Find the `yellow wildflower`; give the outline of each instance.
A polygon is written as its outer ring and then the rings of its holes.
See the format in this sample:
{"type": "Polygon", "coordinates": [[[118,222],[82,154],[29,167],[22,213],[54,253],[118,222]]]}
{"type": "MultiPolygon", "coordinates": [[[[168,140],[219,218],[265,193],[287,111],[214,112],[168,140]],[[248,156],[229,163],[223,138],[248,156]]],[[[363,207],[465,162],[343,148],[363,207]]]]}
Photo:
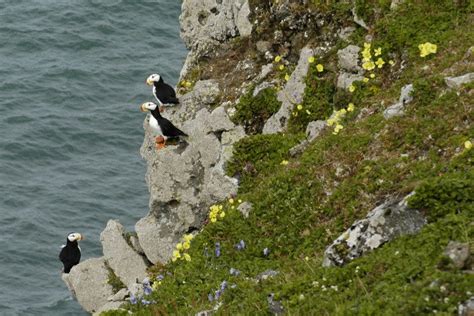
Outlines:
{"type": "Polygon", "coordinates": [[[232,198],[231,198],[227,201],[231,204],[235,203],[234,202],[234,199],[232,198]]]}
{"type": "Polygon", "coordinates": [[[346,109],[341,109],[339,112],[340,115],[343,116],[347,113],[346,109]]]}
{"type": "Polygon", "coordinates": [[[396,65],[394,64],[396,63],[392,60],[388,60],[390,61],[388,63],[392,66],[396,65]]]}
{"type": "Polygon", "coordinates": [[[425,42],[427,43],[421,44],[418,47],[420,51],[420,57],[425,57],[430,54],[433,54],[437,52],[437,45],[433,44],[429,42],[425,42]]]}
{"type": "Polygon", "coordinates": [[[178,243],[176,246],[177,251],[178,250],[182,250],[183,248],[183,244],[182,243],[178,243]]]}
{"type": "Polygon", "coordinates": [[[343,125],[339,124],[337,124],[334,130],[333,134],[336,135],[343,129],[343,125]]]}
{"type": "Polygon", "coordinates": [[[285,66],[284,65],[280,65],[279,68],[279,70],[284,70],[285,66]]]}
{"type": "Polygon", "coordinates": [[[172,257],[172,261],[174,262],[178,259],[176,257],[172,257]]]}
{"type": "Polygon", "coordinates": [[[191,234],[185,234],[184,236],[184,240],[186,241],[190,241],[195,237],[191,234]]]}
{"type": "Polygon", "coordinates": [[[372,78],[372,79],[376,77],[375,74],[371,73],[373,74],[370,74],[370,78],[372,78]]]}
{"type": "Polygon", "coordinates": [[[319,72],[323,72],[324,70],[324,66],[322,64],[318,64],[316,67],[317,71],[319,72]]]}
{"type": "Polygon", "coordinates": [[[190,260],[191,262],[191,256],[189,254],[185,253],[184,255],[184,259],[189,262],[190,260]]]}
{"type": "Polygon", "coordinates": [[[217,219],[216,217],[212,217],[211,220],[212,223],[214,223],[218,220],[217,219]]]}
{"type": "Polygon", "coordinates": [[[374,55],[376,56],[380,56],[382,53],[382,48],[378,47],[380,48],[374,49],[374,55]]]}
{"type": "Polygon", "coordinates": [[[365,77],[364,76],[363,81],[364,83],[368,83],[369,82],[369,78],[365,77]]]}
{"type": "Polygon", "coordinates": [[[303,108],[303,105],[299,104],[298,103],[297,108],[300,112],[303,108]]]}
{"type": "Polygon", "coordinates": [[[286,160],[282,160],[284,161],[281,161],[280,165],[288,165],[289,162],[286,160]]]}
{"type": "Polygon", "coordinates": [[[369,43],[365,42],[364,45],[364,49],[368,50],[369,49],[371,48],[371,43],[369,43]]]}
{"type": "Polygon", "coordinates": [[[333,118],[329,118],[327,121],[327,125],[330,126],[334,125],[335,123],[335,119],[333,118]]]}
{"type": "Polygon", "coordinates": [[[181,256],[180,252],[178,250],[174,250],[173,253],[173,257],[176,258],[180,258],[181,256]]]}
{"type": "Polygon", "coordinates": [[[353,103],[349,103],[347,110],[349,112],[353,112],[355,108],[355,105],[353,103]]]}
{"type": "Polygon", "coordinates": [[[220,214],[220,218],[223,219],[225,216],[226,214],[223,210],[220,214]]]}
{"type": "Polygon", "coordinates": [[[183,248],[186,250],[190,248],[190,242],[189,241],[185,241],[183,244],[183,248]]]}
{"type": "Polygon", "coordinates": [[[356,88],[352,83],[349,87],[349,90],[351,93],[355,91],[356,89],[356,88]]]}
{"type": "Polygon", "coordinates": [[[373,61],[369,60],[365,62],[362,65],[363,69],[370,71],[371,70],[375,69],[376,65],[373,61]]]}
{"type": "Polygon", "coordinates": [[[382,68],[385,63],[385,62],[382,58],[378,58],[378,60],[374,63],[376,64],[378,68],[382,68]]]}
{"type": "Polygon", "coordinates": [[[290,77],[288,74],[286,74],[284,79],[286,80],[284,81],[289,81],[290,77]]]}
{"type": "Polygon", "coordinates": [[[473,145],[471,141],[469,140],[468,140],[464,142],[464,146],[466,150],[468,150],[472,149],[473,145]]]}
{"type": "Polygon", "coordinates": [[[240,198],[238,201],[239,204],[243,202],[242,201],[240,198]]]}
{"type": "Polygon", "coordinates": [[[316,57],[312,56],[308,58],[308,62],[310,63],[314,63],[315,62],[315,58],[316,57]]]}
{"type": "Polygon", "coordinates": [[[306,113],[309,115],[311,115],[311,112],[308,110],[306,110],[306,113]]]}
{"type": "Polygon", "coordinates": [[[276,63],[280,62],[282,58],[281,56],[277,55],[274,60],[276,63]]]}
{"type": "Polygon", "coordinates": [[[192,83],[190,81],[186,81],[185,84],[185,85],[187,88],[191,87],[192,83]]]}

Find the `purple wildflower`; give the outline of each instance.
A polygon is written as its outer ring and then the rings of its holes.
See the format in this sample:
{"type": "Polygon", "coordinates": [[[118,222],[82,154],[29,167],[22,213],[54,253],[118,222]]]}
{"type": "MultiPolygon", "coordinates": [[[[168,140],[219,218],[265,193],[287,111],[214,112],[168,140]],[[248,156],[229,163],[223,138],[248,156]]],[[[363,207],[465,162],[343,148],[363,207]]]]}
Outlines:
{"type": "Polygon", "coordinates": [[[240,273],[240,271],[236,269],[232,268],[230,268],[230,274],[234,276],[238,276],[240,273]]]}
{"type": "Polygon", "coordinates": [[[208,300],[211,302],[213,302],[214,298],[214,297],[211,292],[210,294],[209,292],[208,296],[208,300]]]}
{"type": "Polygon", "coordinates": [[[221,284],[220,288],[222,292],[227,288],[227,281],[224,280],[221,284]]]}
{"type": "Polygon", "coordinates": [[[141,302],[143,305],[147,305],[151,304],[151,302],[147,300],[143,299],[142,298],[141,302]]]}
{"type": "Polygon", "coordinates": [[[220,243],[218,242],[216,242],[215,247],[215,253],[216,257],[220,257],[221,253],[220,243]]]}
{"type": "Polygon", "coordinates": [[[135,296],[132,294],[130,294],[130,298],[129,299],[131,304],[135,305],[136,303],[137,305],[137,300],[135,296]]]}
{"type": "Polygon", "coordinates": [[[144,286],[144,294],[146,295],[150,295],[152,292],[153,291],[151,287],[149,286],[144,286]]]}
{"type": "Polygon", "coordinates": [[[142,283],[144,287],[149,286],[150,286],[150,279],[147,277],[143,279],[142,283]]]}
{"type": "Polygon", "coordinates": [[[162,281],[164,278],[165,277],[161,274],[156,277],[156,278],[158,281],[162,281]]]}
{"type": "Polygon", "coordinates": [[[216,292],[215,290],[215,300],[219,300],[220,297],[222,293],[221,290],[217,290],[216,292]]]}
{"type": "Polygon", "coordinates": [[[264,248],[263,253],[264,256],[268,256],[270,252],[271,251],[267,248],[264,248]]]}
{"type": "Polygon", "coordinates": [[[243,240],[240,240],[239,243],[238,243],[234,246],[237,250],[241,250],[245,249],[246,244],[245,243],[243,240]]]}

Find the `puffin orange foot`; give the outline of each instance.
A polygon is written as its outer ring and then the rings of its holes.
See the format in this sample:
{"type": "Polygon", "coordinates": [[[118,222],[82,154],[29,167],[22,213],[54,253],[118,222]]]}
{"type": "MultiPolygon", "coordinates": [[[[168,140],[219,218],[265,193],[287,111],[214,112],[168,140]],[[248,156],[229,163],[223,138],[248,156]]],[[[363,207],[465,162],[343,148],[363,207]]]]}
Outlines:
{"type": "Polygon", "coordinates": [[[156,149],[159,150],[165,147],[166,145],[166,141],[164,137],[162,136],[157,136],[155,139],[156,149]]]}

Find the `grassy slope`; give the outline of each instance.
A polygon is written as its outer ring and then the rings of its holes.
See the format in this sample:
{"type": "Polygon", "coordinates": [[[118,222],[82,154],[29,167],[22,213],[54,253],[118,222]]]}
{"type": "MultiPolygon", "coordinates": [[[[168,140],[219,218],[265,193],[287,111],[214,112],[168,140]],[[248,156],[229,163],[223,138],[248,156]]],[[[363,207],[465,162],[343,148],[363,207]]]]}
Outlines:
{"type": "MultiPolygon", "coordinates": [[[[472,223],[474,187],[473,151],[463,150],[463,141],[474,138],[473,119],[473,85],[467,86],[457,92],[446,89],[440,73],[451,67],[450,75],[473,71],[473,63],[458,63],[473,42],[472,8],[454,6],[452,1],[410,1],[398,11],[390,13],[387,9],[387,1],[358,1],[360,6],[380,5],[377,17],[363,10],[365,20],[375,21],[373,47],[382,46],[384,53],[382,58],[395,60],[397,65],[376,71],[376,78],[367,84],[358,84],[354,94],[336,90],[334,99],[314,95],[318,79],[334,77],[329,66],[326,74],[316,75],[312,68],[308,75],[308,88],[304,106],[322,117],[292,119],[290,131],[296,134],[266,136],[256,135],[242,141],[236,148],[236,157],[229,170],[242,176],[242,187],[234,204],[224,201],[225,219],[207,225],[191,243],[191,262],[181,261],[152,269],[153,276],[163,272],[165,277],[158,289],[148,298],[158,303],[150,306],[134,305],[128,307],[138,315],[191,314],[214,307],[207,299],[224,280],[237,286],[225,290],[219,314],[268,314],[266,295],[273,292],[291,315],[354,315],[428,314],[435,311],[453,315],[459,302],[466,300],[474,289],[474,277],[444,264],[443,251],[450,239],[473,244],[474,232],[472,223]],[[414,189],[422,193],[411,203],[428,214],[429,224],[417,235],[400,238],[342,268],[321,268],[324,248],[351,224],[389,196],[403,196],[414,189]],[[299,157],[289,159],[287,151],[301,136],[300,132],[309,119],[326,118],[332,107],[341,108],[341,100],[355,103],[356,111],[345,118],[343,130],[336,136],[328,129],[299,157]],[[381,111],[397,99],[401,87],[408,83],[415,83],[415,97],[403,117],[384,121],[381,111]],[[419,57],[417,45],[427,41],[438,44],[438,53],[425,58],[419,57]],[[249,218],[245,219],[234,208],[238,199],[252,202],[254,207],[249,218]],[[257,284],[251,279],[268,268],[280,271],[278,276],[257,284]],[[221,244],[222,254],[218,259],[214,255],[214,245],[217,241],[221,244]],[[234,245],[243,239],[248,247],[242,251],[235,250],[234,245]],[[229,276],[229,268],[240,269],[241,276],[229,276]],[[263,256],[263,248],[270,248],[270,256],[263,256]],[[403,55],[405,70],[398,69],[403,55]],[[281,165],[281,160],[288,160],[289,164],[281,165]]],[[[360,29],[353,39],[362,47],[362,33],[360,29]]],[[[105,313],[111,315],[127,314],[117,311],[105,313]]],[[[325,55],[327,63],[333,58],[325,55]]]]}

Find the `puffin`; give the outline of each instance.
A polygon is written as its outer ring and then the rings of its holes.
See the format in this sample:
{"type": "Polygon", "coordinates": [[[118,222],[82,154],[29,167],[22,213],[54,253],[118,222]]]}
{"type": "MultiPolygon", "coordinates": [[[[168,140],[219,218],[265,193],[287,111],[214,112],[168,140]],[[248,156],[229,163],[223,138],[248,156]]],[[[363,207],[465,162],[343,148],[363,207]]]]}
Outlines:
{"type": "Polygon", "coordinates": [[[68,274],[73,266],[79,264],[81,256],[81,250],[77,242],[84,239],[82,235],[78,233],[72,232],[67,237],[67,241],[66,245],[63,245],[59,255],[59,258],[62,262],[64,266],[63,272],[68,274]]]}
{"type": "Polygon", "coordinates": [[[188,135],[182,131],[172,124],[169,120],[165,118],[161,115],[160,110],[156,104],[152,102],[147,102],[142,104],[140,108],[142,112],[150,111],[151,113],[149,124],[152,130],[156,136],[155,141],[157,150],[164,148],[166,144],[167,139],[176,138],[187,137],[188,135]]]}
{"type": "Polygon", "coordinates": [[[165,83],[162,77],[158,74],[152,74],[147,78],[146,83],[151,86],[153,86],[153,94],[158,102],[160,106],[160,111],[163,111],[163,106],[170,106],[174,105],[179,104],[179,100],[176,96],[175,90],[169,85],[165,83]]]}

